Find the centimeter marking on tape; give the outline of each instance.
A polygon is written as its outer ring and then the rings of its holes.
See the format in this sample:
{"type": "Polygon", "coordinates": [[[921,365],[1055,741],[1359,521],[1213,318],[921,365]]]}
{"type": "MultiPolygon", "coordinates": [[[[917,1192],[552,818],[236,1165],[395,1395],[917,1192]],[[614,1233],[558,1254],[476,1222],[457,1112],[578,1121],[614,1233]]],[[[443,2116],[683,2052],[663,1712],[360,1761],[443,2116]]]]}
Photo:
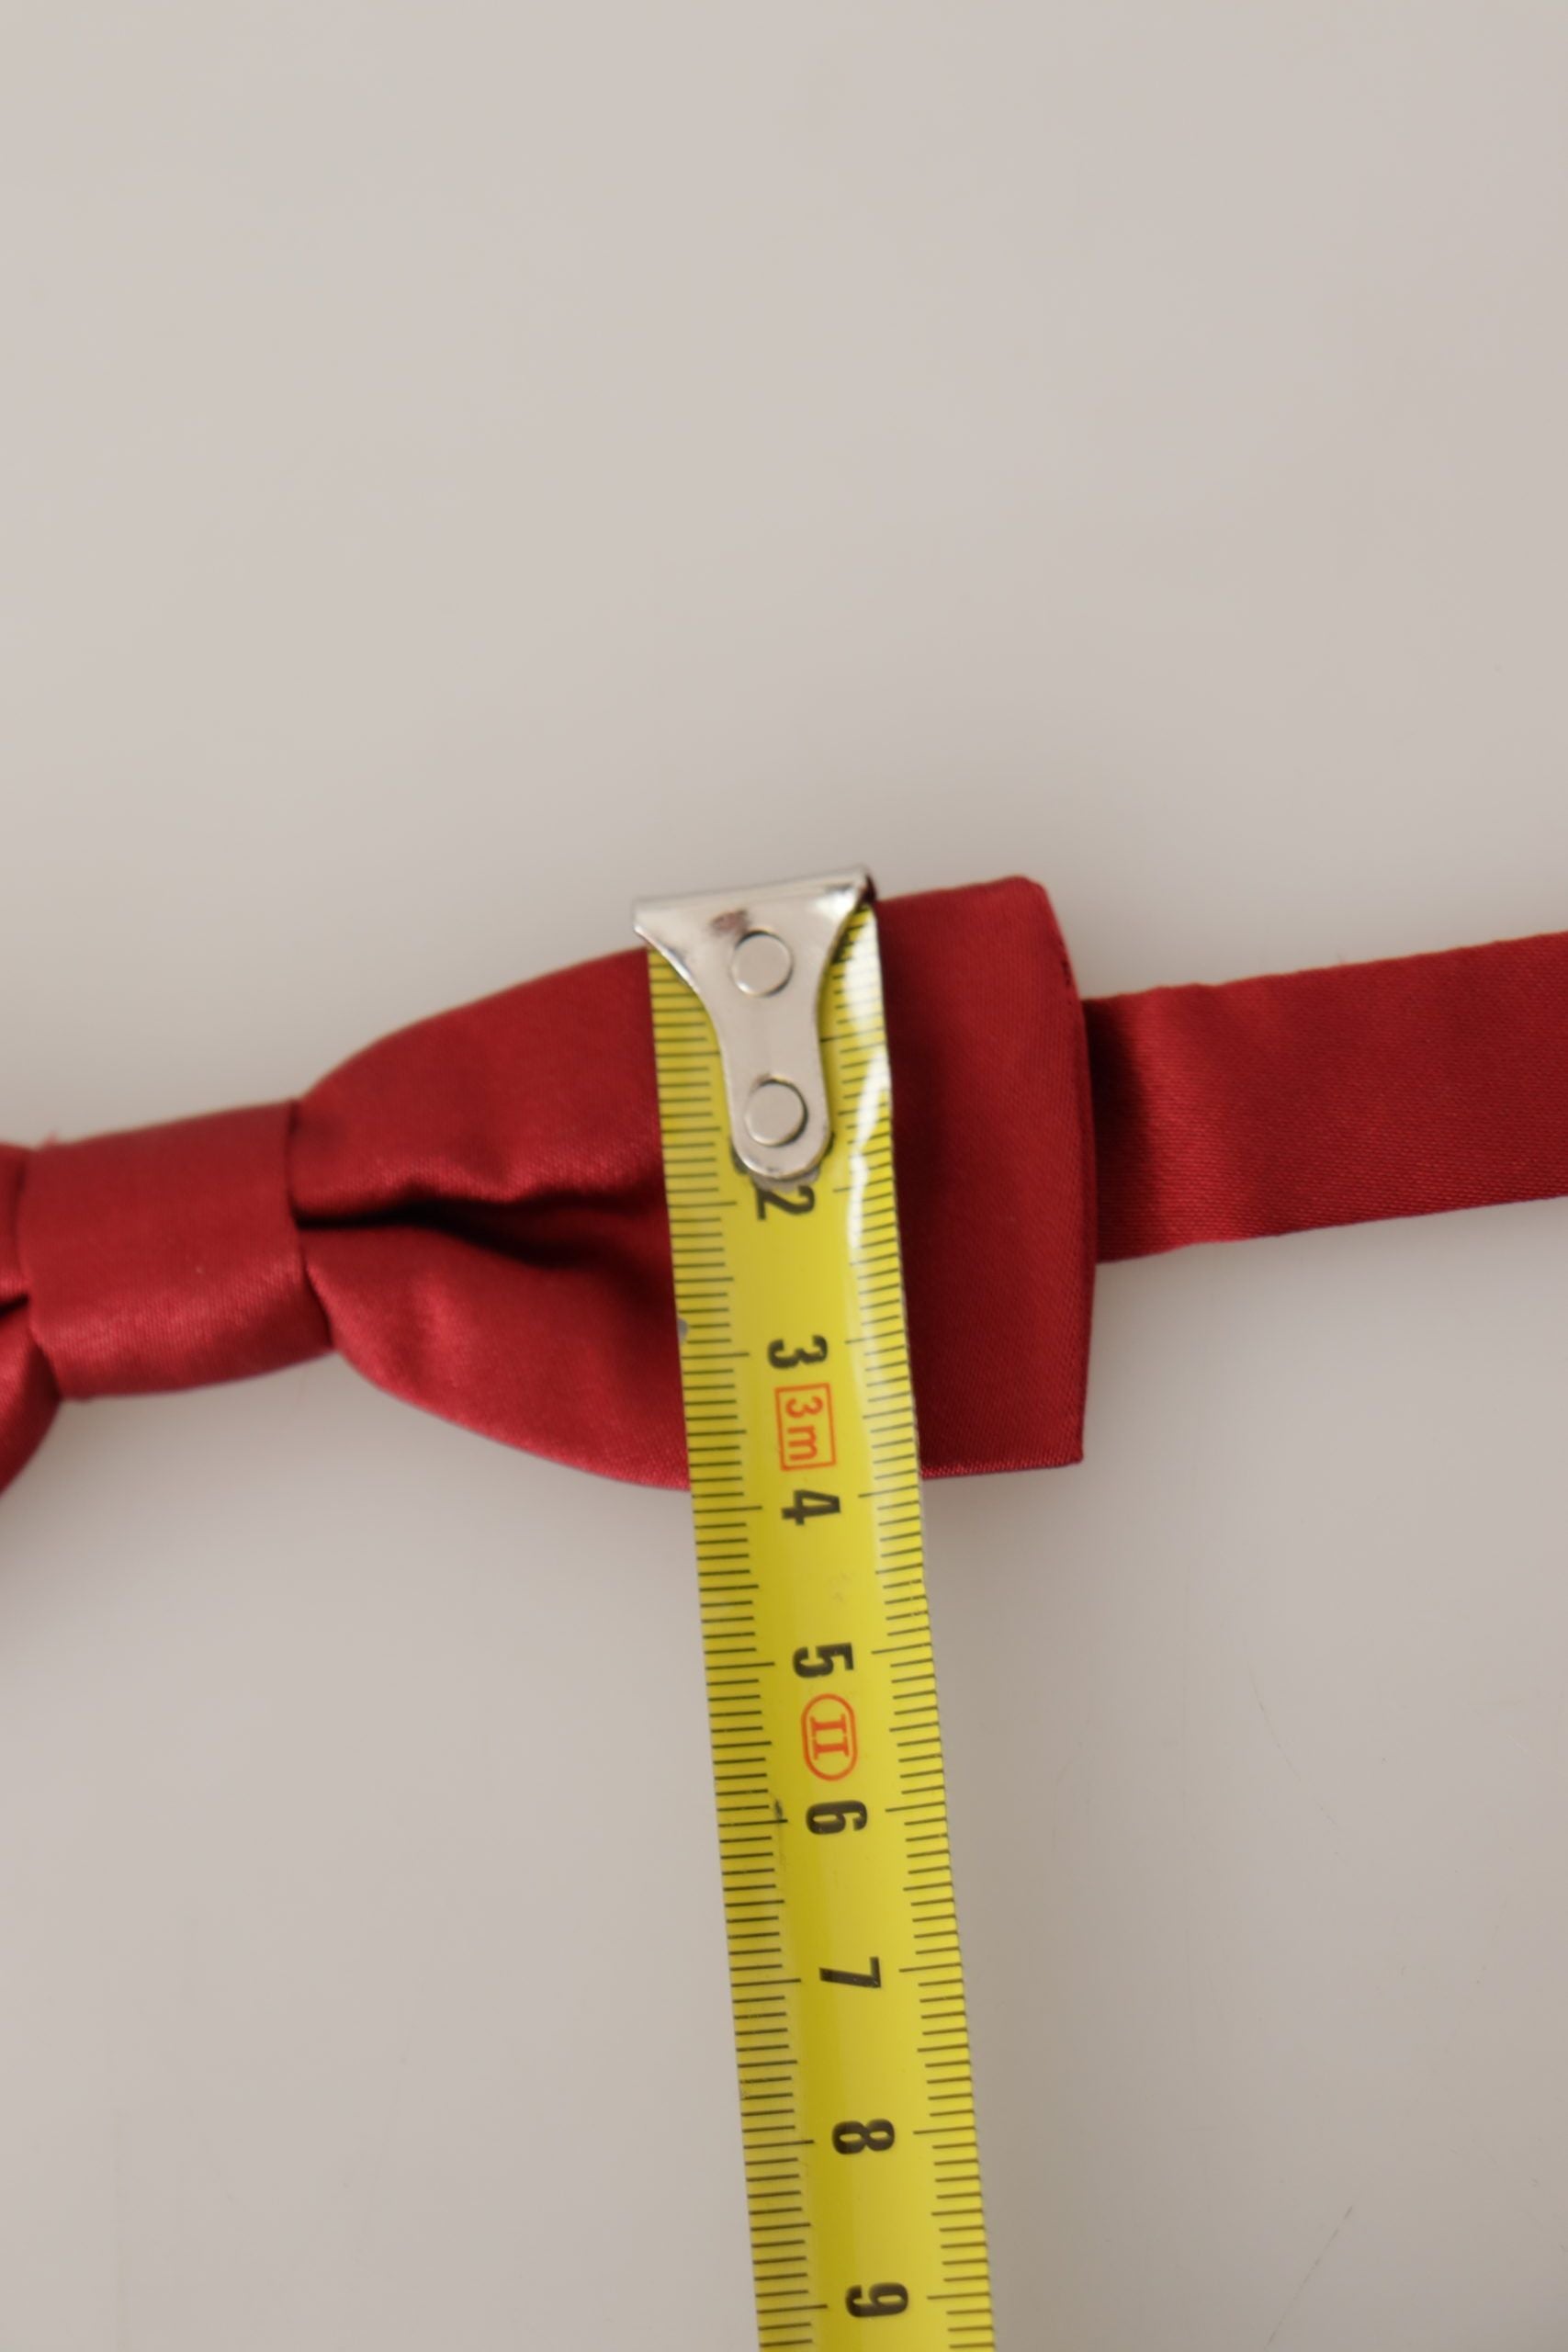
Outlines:
{"type": "Polygon", "coordinates": [[[820,993],[820,1049],[832,1143],[808,1182],[759,1184],[733,1152],[734,1085],[702,1001],[660,952],[649,962],[671,1229],[760,2344],[765,2352],[840,2352],[870,2343],[901,2352],[983,2352],[994,2343],[969,2052],[922,1555],[919,1479],[894,1190],[890,1096],[874,917],[866,908],[851,919],[820,993]]]}

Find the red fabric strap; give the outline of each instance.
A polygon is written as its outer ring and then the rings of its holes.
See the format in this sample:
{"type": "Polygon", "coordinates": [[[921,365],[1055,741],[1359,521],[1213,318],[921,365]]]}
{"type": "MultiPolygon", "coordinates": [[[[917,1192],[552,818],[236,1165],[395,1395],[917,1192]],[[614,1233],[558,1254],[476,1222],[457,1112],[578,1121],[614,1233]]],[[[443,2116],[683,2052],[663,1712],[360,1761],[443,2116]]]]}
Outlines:
{"type": "Polygon", "coordinates": [[[1189,1245],[1551,1196],[1568,1193],[1568,933],[1205,987],[1166,988],[1086,1004],[1099,1150],[1099,1256],[1109,1261],[1189,1245]]]}
{"type": "MultiPolygon", "coordinates": [[[[683,1482],[684,1457],[645,959],[630,950],[434,1018],[370,1047],[292,1103],[26,1151],[0,1146],[0,1484],[38,1444],[61,1398],[173,1388],[266,1370],[334,1347],[381,1386],[487,1434],[584,1468],[660,1485],[683,1482]]],[[[1081,1006],[1045,894],[1017,880],[885,903],[880,909],[913,1367],[927,1475],[1047,1465],[1078,1458],[1095,1257],[1568,1192],[1568,934],[1206,989],[1166,989],[1081,1006]]]]}

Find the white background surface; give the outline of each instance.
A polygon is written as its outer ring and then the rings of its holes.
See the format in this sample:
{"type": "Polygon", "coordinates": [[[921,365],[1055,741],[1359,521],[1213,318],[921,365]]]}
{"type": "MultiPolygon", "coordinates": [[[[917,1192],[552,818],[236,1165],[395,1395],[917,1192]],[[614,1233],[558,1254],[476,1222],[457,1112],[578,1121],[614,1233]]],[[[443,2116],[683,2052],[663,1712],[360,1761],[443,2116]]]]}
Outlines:
{"type": "MultiPolygon", "coordinates": [[[[1568,924],[1568,708],[1561,687],[1568,492],[1568,17],[1550,2],[1264,7],[1043,0],[406,6],[406,0],[9,0],[0,83],[0,512],[6,890],[0,957],[3,1131],[27,1140],[280,1095],[391,1024],[623,941],[632,895],[868,861],[887,891],[1025,870],[1051,887],[1089,992],[1445,945],[1568,924]]],[[[0,2345],[6,2352],[739,2352],[751,2322],[686,1509],[509,1454],[392,1404],[332,1362],[256,1385],[70,1412],[0,1510],[0,2345]]],[[[1086,1467],[934,1491],[929,1533],[1002,2340],[1014,2352],[1545,2352],[1568,2339],[1568,1211],[1554,1204],[1179,1255],[1102,1278],[1086,1467]]]]}

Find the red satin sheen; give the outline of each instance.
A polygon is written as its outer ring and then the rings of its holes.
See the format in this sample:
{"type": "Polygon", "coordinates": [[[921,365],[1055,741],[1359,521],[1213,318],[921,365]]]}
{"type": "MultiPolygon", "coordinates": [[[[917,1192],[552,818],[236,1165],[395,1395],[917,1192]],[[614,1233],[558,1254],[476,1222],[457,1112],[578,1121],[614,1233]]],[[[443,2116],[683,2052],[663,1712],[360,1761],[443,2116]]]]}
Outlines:
{"type": "MultiPolygon", "coordinates": [[[[636,949],[513,989],[386,1038],[332,1074],[294,1105],[284,1188],[284,1105],[8,1156],[0,1166],[0,1474],[10,1475],[41,1437],[58,1396],[175,1388],[304,1357],[329,1342],[378,1385],[479,1431],[569,1464],[650,1484],[683,1484],[685,1463],[645,953],[636,949]]],[[[1079,1007],[1045,894],[1017,881],[895,901],[880,909],[914,1365],[925,1470],[931,1475],[1066,1462],[1079,1455],[1093,1231],[1087,1069],[1079,1007]]]]}
{"type": "MultiPolygon", "coordinates": [[[[478,1430],[581,1467],[657,1485],[682,1483],[684,1458],[645,960],[636,950],[534,981],[403,1031],[349,1061],[299,1101],[26,1152],[0,1146],[0,1484],[16,1473],[43,1435],[60,1398],[186,1386],[276,1367],[334,1346],[374,1382],[478,1430]]],[[[913,1369],[928,1476],[1063,1464],[1079,1454],[1094,1256],[1135,1256],[1182,1245],[1568,1192],[1568,934],[1209,988],[1167,989],[1080,1006],[1049,904],[1035,885],[1017,880],[886,903],[880,908],[913,1369]]]]}
{"type": "Polygon", "coordinates": [[[1568,933],[1210,986],[1170,988],[1086,1003],[1100,1155],[1099,1253],[1105,1260],[1141,1256],[1188,1245],[1559,1195],[1568,1191],[1568,933]]]}
{"type": "Polygon", "coordinates": [[[307,1281],[288,1190],[288,1104],[234,1111],[52,1148],[34,1154],[21,1195],[18,1229],[33,1337],[64,1398],[175,1389],[274,1370],[327,1350],[328,1327],[307,1281]]]}

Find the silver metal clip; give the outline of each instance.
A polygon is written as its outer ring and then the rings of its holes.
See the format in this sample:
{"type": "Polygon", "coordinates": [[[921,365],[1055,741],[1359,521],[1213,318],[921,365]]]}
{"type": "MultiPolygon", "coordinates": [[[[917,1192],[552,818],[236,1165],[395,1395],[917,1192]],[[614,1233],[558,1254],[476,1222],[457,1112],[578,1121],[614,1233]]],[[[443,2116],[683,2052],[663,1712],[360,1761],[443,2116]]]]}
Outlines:
{"type": "Polygon", "coordinates": [[[873,888],[864,870],[847,873],[751,889],[639,903],[633,911],[637,933],[672,965],[700,998],[714,1024],[723,1065],[733,1149],[742,1167],[763,1184],[798,1184],[819,1168],[832,1137],[818,1024],[821,984],[852,918],[873,888]]]}

